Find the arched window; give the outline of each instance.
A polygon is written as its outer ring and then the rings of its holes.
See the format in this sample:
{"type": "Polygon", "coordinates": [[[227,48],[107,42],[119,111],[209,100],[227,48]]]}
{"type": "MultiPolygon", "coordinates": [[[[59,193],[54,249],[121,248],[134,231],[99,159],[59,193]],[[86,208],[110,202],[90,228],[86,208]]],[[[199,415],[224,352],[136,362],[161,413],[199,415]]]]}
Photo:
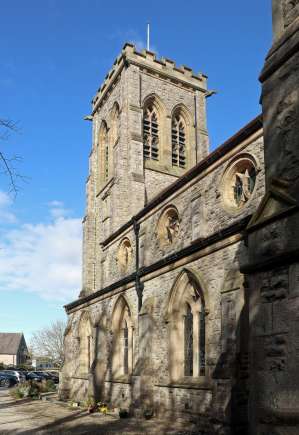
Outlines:
{"type": "Polygon", "coordinates": [[[107,125],[105,121],[102,121],[102,122],[99,133],[99,148],[98,152],[99,166],[99,172],[100,170],[99,179],[103,182],[104,182],[108,180],[110,175],[110,159],[109,146],[108,129],[107,125]]]}
{"type": "Polygon", "coordinates": [[[205,303],[202,289],[195,275],[188,270],[184,270],[177,279],[174,285],[170,295],[167,313],[167,321],[169,324],[170,336],[170,365],[170,375],[173,381],[178,381],[183,378],[198,378],[206,375],[206,345],[205,341],[206,327],[205,321],[206,315],[205,303]]]}
{"type": "Polygon", "coordinates": [[[143,115],[143,134],[144,154],[144,158],[146,159],[159,160],[159,124],[157,110],[152,102],[145,107],[143,115]]]}
{"type": "Polygon", "coordinates": [[[179,111],[173,115],[172,120],[172,166],[176,166],[182,168],[186,168],[186,125],[184,120],[179,111]]]}
{"type": "Polygon", "coordinates": [[[132,371],[133,347],[133,329],[130,311],[127,303],[122,295],[117,301],[114,308],[112,316],[113,347],[112,366],[112,372],[114,377],[120,377],[124,375],[130,375],[132,371]]]}
{"type": "Polygon", "coordinates": [[[187,304],[186,314],[184,320],[184,372],[185,376],[193,376],[193,316],[191,308],[189,304],[187,304]]]}
{"type": "Polygon", "coordinates": [[[123,353],[124,361],[123,359],[124,374],[128,374],[129,362],[129,356],[128,337],[128,328],[127,323],[124,319],[123,332],[123,353]]]}
{"type": "Polygon", "coordinates": [[[80,374],[84,374],[84,375],[88,373],[91,366],[92,360],[92,332],[90,320],[88,315],[85,311],[81,317],[79,324],[79,337],[78,335],[79,343],[79,370],[80,374]]]}
{"type": "Polygon", "coordinates": [[[110,142],[112,146],[114,146],[118,139],[119,135],[119,131],[120,115],[119,107],[118,103],[115,103],[112,110],[111,115],[111,121],[110,138],[110,142]]]}

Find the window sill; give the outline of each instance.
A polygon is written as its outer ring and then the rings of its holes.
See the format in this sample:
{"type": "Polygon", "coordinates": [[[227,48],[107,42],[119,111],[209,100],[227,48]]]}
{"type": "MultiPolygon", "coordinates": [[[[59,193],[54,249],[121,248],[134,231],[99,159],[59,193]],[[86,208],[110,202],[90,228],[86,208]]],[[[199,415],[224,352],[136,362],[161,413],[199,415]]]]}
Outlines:
{"type": "Polygon", "coordinates": [[[88,373],[83,373],[81,374],[75,375],[70,378],[74,379],[87,380],[89,380],[89,378],[90,374],[88,373]]]}
{"type": "Polygon", "coordinates": [[[191,379],[185,378],[165,384],[156,384],[154,385],[160,387],[175,388],[185,389],[204,390],[212,390],[213,388],[212,384],[208,380],[203,377],[201,378],[195,378],[191,379]]]}
{"type": "Polygon", "coordinates": [[[113,383],[129,384],[130,386],[131,382],[131,376],[129,375],[125,375],[121,376],[109,379],[110,380],[106,380],[106,382],[113,383]]]}

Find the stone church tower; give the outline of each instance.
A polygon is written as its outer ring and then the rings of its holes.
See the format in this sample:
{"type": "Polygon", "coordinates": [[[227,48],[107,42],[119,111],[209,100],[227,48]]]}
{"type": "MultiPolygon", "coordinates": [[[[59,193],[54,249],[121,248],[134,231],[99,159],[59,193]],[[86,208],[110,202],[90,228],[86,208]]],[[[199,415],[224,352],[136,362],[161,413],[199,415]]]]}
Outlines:
{"type": "Polygon", "coordinates": [[[87,196],[87,208],[84,220],[83,281],[83,296],[113,281],[113,267],[106,258],[105,250],[101,249],[101,244],[143,208],[147,203],[201,160],[207,156],[209,147],[206,119],[207,76],[195,73],[189,68],[185,66],[178,68],[173,61],[166,59],[157,60],[154,53],[147,51],[138,54],[133,45],[126,44],[92,102],[93,145],[90,157],[90,171],[86,186],[87,196]],[[142,145],[147,140],[146,148],[142,145]]]}

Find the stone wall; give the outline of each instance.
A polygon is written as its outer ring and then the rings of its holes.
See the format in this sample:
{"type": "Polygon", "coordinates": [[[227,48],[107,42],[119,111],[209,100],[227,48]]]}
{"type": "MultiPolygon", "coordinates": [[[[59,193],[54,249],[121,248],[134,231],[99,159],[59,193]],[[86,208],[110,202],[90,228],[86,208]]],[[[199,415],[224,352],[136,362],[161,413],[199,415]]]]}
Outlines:
{"type": "MultiPolygon", "coordinates": [[[[263,139],[259,130],[253,138],[249,138],[247,142],[241,143],[221,159],[211,168],[206,169],[182,189],[180,189],[152,210],[142,218],[140,230],[140,267],[145,267],[169,255],[186,247],[199,238],[204,239],[221,230],[237,222],[255,211],[260,200],[264,193],[263,139]],[[226,171],[238,157],[253,155],[257,163],[258,170],[254,193],[247,205],[236,212],[226,209],[223,199],[224,191],[228,188],[223,177],[226,171]],[[166,207],[174,204],[179,214],[179,231],[172,244],[160,246],[157,232],[158,224],[161,214],[166,207]]],[[[105,279],[97,281],[97,289],[104,287],[132,273],[135,267],[134,260],[125,271],[120,270],[117,261],[117,250],[122,239],[128,236],[132,243],[133,253],[135,255],[135,236],[132,226],[130,230],[120,234],[113,242],[103,249],[102,262],[99,268],[101,273],[105,275],[105,279]]]]}
{"type": "Polygon", "coordinates": [[[61,396],[82,400],[89,395],[108,402],[112,406],[126,407],[133,411],[153,410],[156,415],[178,416],[199,420],[199,429],[205,433],[229,433],[232,426],[241,431],[247,426],[248,326],[247,284],[240,272],[240,264],[246,263],[248,255],[243,232],[264,193],[263,131],[258,117],[212,154],[208,155],[208,138],[206,128],[205,100],[207,92],[205,75],[196,76],[186,67],[178,69],[167,59],[159,61],[149,52],[139,54],[129,45],[115,64],[93,102],[94,144],[90,158],[90,174],[87,184],[87,213],[84,223],[84,280],[86,291],[81,294],[81,299],[68,305],[69,322],[65,338],[66,361],[62,372],[61,396]],[[161,158],[159,162],[143,160],[142,115],[147,98],[155,98],[161,121],[161,158]],[[190,114],[190,133],[188,137],[188,166],[184,169],[171,167],[171,114],[179,104],[190,114]],[[104,119],[109,127],[110,116],[116,100],[120,108],[119,136],[113,145],[112,164],[109,178],[104,183],[100,169],[98,139],[100,125],[104,119]],[[183,330],[186,306],[192,307],[193,336],[192,375],[183,371],[185,344],[183,330]]]}

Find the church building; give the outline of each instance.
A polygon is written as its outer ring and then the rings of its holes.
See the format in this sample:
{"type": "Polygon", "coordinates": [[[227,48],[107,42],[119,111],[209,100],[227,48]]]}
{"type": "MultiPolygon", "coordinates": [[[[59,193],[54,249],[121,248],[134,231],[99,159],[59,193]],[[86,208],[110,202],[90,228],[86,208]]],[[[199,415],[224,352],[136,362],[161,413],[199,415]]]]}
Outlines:
{"type": "MultiPolygon", "coordinates": [[[[249,400],[250,311],[257,299],[252,301],[250,285],[253,267],[248,267],[254,255],[253,245],[248,244],[248,231],[256,225],[262,212],[265,219],[273,213],[267,207],[269,195],[266,191],[264,155],[264,135],[262,116],[257,116],[214,151],[210,153],[206,114],[206,100],[212,93],[207,86],[207,76],[165,58],[158,59],[153,52],[145,50],[139,52],[134,45],[126,43],[92,101],[92,143],[86,187],[86,214],[83,220],[83,287],[78,299],[65,306],[69,321],[65,334],[65,359],[60,390],[61,398],[83,401],[90,396],[111,406],[127,409],[133,414],[192,419],[202,433],[247,433],[249,400]]],[[[267,321],[266,311],[258,326],[267,321]]],[[[252,430],[252,434],[269,433],[252,430]]],[[[274,0],[275,5],[284,1],[274,0]]]]}

